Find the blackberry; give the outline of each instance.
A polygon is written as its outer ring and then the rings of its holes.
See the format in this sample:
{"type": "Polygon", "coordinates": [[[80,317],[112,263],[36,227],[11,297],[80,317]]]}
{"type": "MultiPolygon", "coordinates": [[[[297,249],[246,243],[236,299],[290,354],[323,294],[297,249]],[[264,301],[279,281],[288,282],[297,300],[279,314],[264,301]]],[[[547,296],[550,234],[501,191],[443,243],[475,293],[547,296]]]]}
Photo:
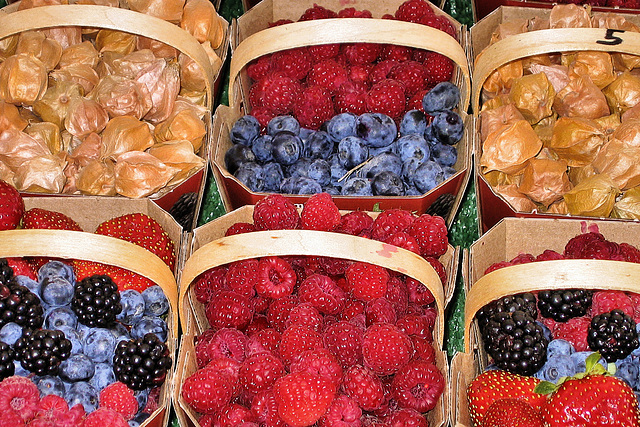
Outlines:
{"type": "Polygon", "coordinates": [[[432,215],[437,215],[442,217],[447,218],[454,204],[455,198],[453,194],[448,193],[444,193],[437,198],[428,208],[425,213],[432,215]]]}
{"type": "Polygon", "coordinates": [[[39,297],[33,293],[26,287],[18,284],[15,279],[11,279],[8,284],[4,284],[0,283],[0,328],[6,324],[12,322],[27,328],[36,329],[42,327],[44,320],[44,312],[39,297]]]}
{"type": "Polygon", "coordinates": [[[67,339],[62,331],[41,329],[35,330],[29,329],[25,329],[22,336],[14,345],[14,349],[16,353],[16,359],[20,361],[22,366],[27,370],[40,376],[47,375],[57,375],[60,363],[70,357],[72,346],[71,342],[67,339]]]}
{"type": "Polygon", "coordinates": [[[94,275],[85,278],[75,284],[74,291],[74,296],[71,303],[71,307],[76,314],[80,323],[90,327],[97,327],[108,328],[112,326],[116,323],[116,316],[121,312],[122,308],[120,301],[120,295],[117,286],[109,276],[103,275],[94,275]]]}
{"type": "Polygon", "coordinates": [[[546,290],[538,292],[538,306],[541,316],[552,319],[558,322],[566,322],[572,318],[584,316],[591,305],[593,293],[592,291],[583,289],[568,289],[564,290],[546,290]]]}
{"type": "Polygon", "coordinates": [[[164,381],[172,363],[168,348],[154,333],[146,333],[143,338],[121,341],[117,344],[115,355],[113,359],[113,370],[117,379],[125,384],[134,390],[140,390],[161,385],[164,381]]]}
{"type": "Polygon", "coordinates": [[[15,353],[11,346],[4,342],[0,341],[0,381],[3,379],[14,375],[15,371],[15,367],[14,363],[15,357],[15,353]]]}
{"type": "MultiPolygon", "coordinates": [[[[8,284],[10,280],[14,277],[14,273],[12,268],[8,265],[8,262],[6,258],[0,258],[0,286],[3,284],[8,284]]],[[[1,291],[0,294],[1,296],[1,291]]]]}
{"type": "Polygon", "coordinates": [[[587,337],[587,342],[590,348],[594,351],[598,351],[608,363],[625,358],[635,349],[640,346],[636,329],[636,324],[632,318],[619,309],[615,309],[610,312],[605,313],[595,316],[591,321],[587,337]]]}
{"type": "Polygon", "coordinates": [[[537,311],[536,298],[532,293],[520,293],[503,297],[484,306],[476,315],[481,332],[483,331],[490,317],[496,313],[505,312],[510,313],[518,310],[526,312],[535,319],[538,313],[537,311]]]}
{"type": "Polygon", "coordinates": [[[193,192],[189,192],[182,195],[169,210],[169,214],[187,231],[191,231],[195,214],[197,199],[197,193],[193,192]]]}
{"type": "Polygon", "coordinates": [[[485,329],[482,334],[485,349],[492,358],[497,366],[510,372],[525,375],[532,375],[542,367],[546,360],[546,352],[549,341],[545,336],[541,325],[535,322],[534,318],[529,313],[519,310],[511,312],[499,312],[494,314],[488,319],[485,329]]]}

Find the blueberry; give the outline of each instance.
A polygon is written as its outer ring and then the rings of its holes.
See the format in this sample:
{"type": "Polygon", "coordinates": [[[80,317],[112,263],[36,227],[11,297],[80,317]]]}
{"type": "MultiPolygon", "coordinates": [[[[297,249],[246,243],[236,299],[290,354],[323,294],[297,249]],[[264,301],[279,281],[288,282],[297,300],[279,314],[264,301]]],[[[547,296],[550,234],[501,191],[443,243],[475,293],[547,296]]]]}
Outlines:
{"type": "Polygon", "coordinates": [[[370,159],[358,172],[358,176],[366,178],[373,178],[378,174],[384,171],[392,172],[397,175],[401,175],[402,171],[402,161],[398,156],[392,153],[382,153],[370,159]]]}
{"type": "Polygon", "coordinates": [[[162,288],[158,285],[153,285],[144,290],[141,294],[145,303],[145,315],[154,316],[160,316],[168,312],[170,304],[162,288]]]}
{"type": "Polygon", "coordinates": [[[60,364],[59,371],[60,378],[68,382],[88,381],[95,373],[95,364],[88,356],[81,353],[73,354],[67,359],[60,364]]]}
{"type": "Polygon", "coordinates": [[[77,404],[82,404],[86,412],[89,413],[97,409],[99,400],[98,399],[98,393],[96,389],[87,382],[81,381],[73,384],[71,386],[67,391],[65,395],[65,399],[70,407],[71,408],[77,404]]]}
{"type": "Polygon", "coordinates": [[[117,381],[112,366],[106,363],[95,363],[95,372],[89,381],[89,384],[93,386],[96,390],[100,391],[109,385],[117,381]]]}
{"type": "Polygon", "coordinates": [[[437,140],[445,144],[452,145],[457,143],[462,138],[464,131],[464,125],[461,117],[457,113],[450,111],[444,111],[435,114],[434,118],[431,125],[432,131],[437,140]]]}
{"type": "Polygon", "coordinates": [[[424,194],[418,190],[414,185],[410,185],[405,183],[405,195],[408,196],[421,196],[424,194]]]}
{"type": "Polygon", "coordinates": [[[372,190],[371,183],[369,179],[357,177],[354,177],[347,179],[342,188],[341,194],[347,196],[373,196],[372,190]]]}
{"type": "MultiPolygon", "coordinates": [[[[415,176],[415,172],[418,167],[425,162],[415,158],[410,158],[402,164],[401,176],[406,183],[413,186],[413,180],[415,176]]],[[[419,193],[422,194],[424,193],[419,193]]]]}
{"type": "Polygon", "coordinates": [[[264,183],[263,190],[269,192],[279,192],[280,185],[284,179],[284,175],[280,164],[274,162],[270,162],[263,165],[263,175],[264,183]]]}
{"type": "Polygon", "coordinates": [[[450,145],[446,145],[441,143],[437,143],[431,150],[432,160],[439,164],[443,167],[450,167],[454,166],[457,161],[457,151],[455,147],[450,145]]]}
{"type": "Polygon", "coordinates": [[[48,329],[59,329],[63,326],[67,326],[73,329],[77,327],[78,320],[76,315],[74,311],[68,307],[64,306],[62,307],[58,307],[52,310],[48,313],[46,318],[45,323],[48,329]]]}
{"type": "Polygon", "coordinates": [[[226,151],[224,159],[225,165],[228,171],[233,175],[237,170],[243,163],[250,162],[255,162],[256,160],[255,154],[253,152],[250,148],[244,145],[234,145],[226,151]]]}
{"type": "Polygon", "coordinates": [[[42,300],[51,307],[62,307],[70,304],[74,294],[74,288],[72,284],[62,277],[52,277],[50,278],[46,278],[42,281],[41,288],[41,292],[42,300]]]}
{"type": "Polygon", "coordinates": [[[131,325],[141,318],[143,316],[145,309],[145,302],[140,292],[133,289],[128,289],[120,292],[120,301],[122,306],[122,310],[116,317],[117,320],[127,325],[131,325]]]}
{"type": "Polygon", "coordinates": [[[457,86],[449,82],[440,82],[428,92],[424,95],[422,102],[423,107],[426,113],[430,114],[447,110],[451,110],[457,106],[460,99],[460,92],[457,86]]]}
{"type": "Polygon", "coordinates": [[[298,135],[304,143],[306,143],[310,136],[317,132],[318,131],[306,128],[301,127],[298,135]]]}
{"type": "Polygon", "coordinates": [[[305,157],[301,157],[294,163],[286,168],[286,176],[291,178],[304,177],[308,177],[308,170],[311,163],[311,159],[305,157]]]}
{"type": "Polygon", "coordinates": [[[29,377],[31,374],[31,372],[26,370],[21,364],[18,360],[14,360],[14,375],[24,377],[29,377]]]}
{"type": "Polygon", "coordinates": [[[337,153],[340,164],[347,169],[351,169],[367,160],[369,155],[368,148],[364,140],[361,138],[354,136],[349,136],[340,141],[338,145],[338,149],[337,153]]]}
{"type": "Polygon", "coordinates": [[[322,187],[322,191],[327,193],[333,196],[337,196],[341,195],[341,187],[339,187],[331,185],[326,185],[328,186],[322,187]]]}
{"type": "Polygon", "coordinates": [[[129,427],[138,427],[140,426],[149,418],[150,414],[144,412],[140,412],[131,420],[129,420],[129,427]]]}
{"type": "Polygon", "coordinates": [[[259,121],[254,117],[250,115],[245,115],[237,120],[232,126],[229,136],[232,143],[235,144],[239,144],[250,147],[254,139],[257,138],[260,133],[261,127],[259,121]]]}
{"type": "Polygon", "coordinates": [[[286,179],[281,183],[280,191],[285,194],[313,194],[320,193],[322,189],[321,185],[314,180],[310,178],[306,177],[291,177],[286,179]]]}
{"type": "Polygon", "coordinates": [[[277,116],[270,120],[267,126],[267,133],[272,136],[279,132],[284,131],[292,132],[293,134],[298,135],[300,131],[300,125],[297,119],[290,115],[283,115],[281,116],[277,116]]]}
{"type": "Polygon", "coordinates": [[[32,279],[27,276],[22,275],[14,276],[14,280],[20,285],[24,286],[41,299],[40,293],[41,291],[41,287],[40,283],[32,279]]]}
{"type": "Polygon", "coordinates": [[[273,135],[272,146],[273,144],[272,153],[273,159],[282,165],[290,165],[296,162],[301,156],[301,152],[302,142],[299,137],[292,133],[287,131],[283,131],[273,135]]]}
{"type": "Polygon", "coordinates": [[[639,384],[639,378],[640,370],[637,361],[632,360],[630,357],[620,360],[615,361],[616,369],[615,376],[621,379],[627,383],[632,389],[637,389],[639,384]]]}
{"type": "Polygon", "coordinates": [[[101,328],[95,328],[84,337],[83,342],[83,348],[84,354],[88,356],[93,361],[98,363],[103,362],[111,363],[115,352],[116,339],[109,329],[101,328]]]}
{"type": "Polygon", "coordinates": [[[57,396],[64,397],[65,393],[65,387],[63,381],[58,377],[50,376],[34,377],[33,381],[36,385],[40,393],[41,398],[45,396],[53,394],[57,396]]]}
{"type": "Polygon", "coordinates": [[[347,112],[336,115],[327,122],[327,132],[332,140],[337,143],[347,136],[356,136],[356,123],[357,115],[347,112]]]}
{"type": "Polygon", "coordinates": [[[50,261],[45,264],[39,269],[38,274],[38,280],[41,284],[46,278],[61,277],[71,283],[75,283],[75,275],[72,267],[69,265],[60,261],[50,261]]]}
{"type": "Polygon", "coordinates": [[[549,328],[541,322],[539,321],[534,322],[539,326],[540,326],[543,332],[543,335],[548,342],[549,340],[549,342],[553,340],[553,337],[551,332],[549,328]]]}
{"type": "MultiPolygon", "coordinates": [[[[570,355],[571,358],[574,363],[575,371],[576,373],[585,372],[586,368],[586,359],[594,352],[588,351],[583,351],[579,352],[575,352],[570,355]]],[[[602,357],[599,362],[606,370],[607,364],[602,357]]]]}
{"type": "Polygon", "coordinates": [[[264,186],[263,170],[261,166],[257,163],[253,162],[246,162],[241,165],[236,171],[234,175],[237,179],[248,187],[250,191],[259,192],[263,190],[264,186]]]}
{"type": "Polygon", "coordinates": [[[308,168],[308,177],[318,182],[321,186],[325,186],[329,184],[331,180],[331,166],[326,160],[322,159],[316,159],[311,162],[308,168]]]}
{"type": "Polygon", "coordinates": [[[445,181],[457,173],[456,169],[452,167],[446,166],[442,168],[443,170],[443,177],[445,181]]]}
{"type": "Polygon", "coordinates": [[[356,134],[365,140],[367,144],[372,147],[384,147],[389,145],[396,139],[397,133],[397,127],[394,121],[387,115],[380,113],[365,113],[357,117],[356,124],[356,134]]]}
{"type": "Polygon", "coordinates": [[[404,136],[412,134],[424,135],[424,133],[428,124],[426,119],[426,115],[422,111],[418,110],[411,110],[406,112],[402,119],[400,123],[399,130],[400,135],[404,136]]]}
{"type": "Polygon", "coordinates": [[[165,342],[167,338],[168,329],[165,321],[157,317],[143,316],[140,320],[133,325],[130,332],[132,338],[137,339],[143,338],[145,334],[150,333],[154,333],[161,341],[165,342]]]}
{"type": "Polygon", "coordinates": [[[430,147],[434,145],[439,142],[435,134],[434,133],[434,129],[432,125],[433,124],[429,124],[425,130],[424,135],[424,139],[426,140],[430,147]]]}
{"type": "Polygon", "coordinates": [[[81,323],[78,323],[76,330],[78,333],[81,339],[82,339],[93,329],[81,323]]]}
{"type": "Polygon", "coordinates": [[[403,196],[405,193],[404,184],[399,175],[389,171],[382,171],[376,175],[371,182],[371,186],[373,195],[382,196],[403,196]]]}
{"type": "Polygon", "coordinates": [[[130,337],[129,330],[123,324],[119,323],[116,322],[115,326],[114,326],[108,330],[113,334],[116,339],[118,341],[121,337],[125,337],[126,339],[130,339],[130,337]]]}
{"type": "Polygon", "coordinates": [[[341,164],[337,154],[333,154],[329,159],[330,168],[331,174],[331,181],[333,185],[336,185],[337,181],[343,177],[347,174],[348,170],[341,164]]]}
{"type": "Polygon", "coordinates": [[[22,336],[22,330],[23,328],[19,325],[13,322],[9,322],[4,325],[0,330],[0,341],[1,341],[11,346],[13,346],[18,339],[22,336]]]}
{"type": "Polygon", "coordinates": [[[393,143],[387,146],[378,148],[370,147],[369,148],[369,153],[370,157],[374,157],[385,153],[394,153],[395,149],[395,140],[393,143]]]}
{"type": "Polygon", "coordinates": [[[64,333],[65,337],[71,342],[72,346],[71,350],[71,354],[82,353],[83,351],[83,347],[81,335],[77,330],[72,328],[68,326],[61,326],[57,329],[64,333]]]}
{"type": "Polygon", "coordinates": [[[147,389],[139,390],[134,390],[134,395],[138,403],[138,407],[142,409],[146,406],[150,390],[148,387],[147,389]]]}
{"type": "Polygon", "coordinates": [[[550,382],[556,383],[561,377],[574,375],[576,373],[574,364],[570,356],[566,355],[557,355],[547,360],[540,371],[543,379],[550,382]]]}
{"type": "Polygon", "coordinates": [[[547,357],[550,358],[556,355],[571,355],[575,350],[573,346],[570,342],[563,339],[554,339],[549,342],[547,349],[547,357]]]}
{"type": "Polygon", "coordinates": [[[271,135],[262,135],[255,139],[252,146],[252,150],[254,154],[257,161],[263,163],[269,162],[273,160],[272,149],[273,151],[273,146],[272,142],[273,138],[271,135]]]}
{"type": "Polygon", "coordinates": [[[427,142],[422,135],[414,134],[411,134],[399,137],[395,144],[395,152],[404,163],[409,159],[414,157],[422,161],[428,160],[431,155],[431,151],[427,142]]]}
{"type": "Polygon", "coordinates": [[[423,194],[433,189],[443,182],[444,178],[441,166],[430,160],[423,163],[415,169],[415,174],[413,178],[413,182],[417,189],[423,193],[423,194]]]}

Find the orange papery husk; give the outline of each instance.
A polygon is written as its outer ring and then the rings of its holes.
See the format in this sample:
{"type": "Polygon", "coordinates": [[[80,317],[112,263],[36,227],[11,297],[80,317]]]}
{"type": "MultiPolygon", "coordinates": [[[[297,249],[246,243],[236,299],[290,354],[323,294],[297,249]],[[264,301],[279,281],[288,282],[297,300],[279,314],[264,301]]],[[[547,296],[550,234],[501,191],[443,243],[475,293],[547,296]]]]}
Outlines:
{"type": "Polygon", "coordinates": [[[519,120],[507,125],[503,125],[495,131],[488,135],[487,139],[483,143],[480,164],[484,172],[495,170],[499,170],[508,174],[515,174],[521,172],[526,165],[526,162],[537,155],[542,147],[542,143],[529,123],[525,120],[519,120]]]}
{"type": "Polygon", "coordinates": [[[497,68],[486,80],[483,84],[483,90],[489,93],[482,96],[486,96],[489,99],[503,92],[509,92],[515,79],[522,77],[524,73],[522,60],[515,60],[497,68]]]}
{"type": "Polygon", "coordinates": [[[580,216],[607,217],[611,214],[616,198],[620,193],[619,189],[609,176],[602,174],[598,174],[584,180],[563,196],[566,203],[569,214],[580,216]]]}
{"type": "Polygon", "coordinates": [[[8,129],[22,130],[28,125],[28,121],[21,117],[19,110],[15,105],[7,102],[0,101],[0,133],[8,129]]]}
{"type": "Polygon", "coordinates": [[[54,123],[48,122],[41,122],[37,123],[32,123],[23,131],[38,141],[41,145],[45,145],[49,150],[51,154],[59,154],[66,150],[65,149],[60,130],[54,123]]]}
{"type": "Polygon", "coordinates": [[[494,191],[500,195],[518,212],[532,212],[537,209],[537,205],[530,199],[524,194],[519,191],[516,184],[511,184],[509,185],[499,186],[494,188],[494,191]]]}
{"type": "Polygon", "coordinates": [[[617,113],[621,114],[638,104],[640,101],[640,78],[628,72],[625,72],[620,75],[609,85],[603,89],[604,96],[605,95],[612,113],[617,113]]]}
{"type": "Polygon", "coordinates": [[[45,156],[32,158],[19,166],[15,171],[15,180],[16,188],[20,191],[26,192],[47,193],[61,193],[64,187],[65,181],[64,171],[65,163],[60,157],[50,154],[45,156]]]}
{"type": "Polygon", "coordinates": [[[179,169],[179,171],[168,184],[172,185],[180,183],[193,174],[193,172],[203,168],[205,161],[194,152],[193,146],[190,141],[184,140],[180,141],[169,141],[163,144],[156,144],[148,150],[148,153],[157,158],[166,165],[179,169]]]}
{"type": "Polygon", "coordinates": [[[606,138],[601,128],[592,120],[575,117],[561,117],[556,122],[551,140],[546,146],[557,155],[559,159],[565,160],[570,167],[580,167],[588,165],[592,162],[601,146],[605,143],[606,138]]]}
{"type": "Polygon", "coordinates": [[[540,159],[530,159],[524,170],[521,184],[518,189],[522,193],[528,196],[530,199],[547,207],[554,202],[562,198],[565,193],[574,187],[571,183],[567,174],[567,164],[564,160],[540,159]]]}
{"type": "Polygon", "coordinates": [[[626,190],[620,199],[615,204],[611,216],[613,218],[627,219],[640,220],[640,187],[636,187],[626,190]]]}
{"type": "Polygon", "coordinates": [[[167,63],[162,60],[162,66],[157,68],[152,69],[140,74],[135,80],[139,83],[145,85],[152,99],[152,107],[143,118],[153,124],[157,124],[167,119],[174,109],[175,102],[180,91],[180,68],[176,61],[167,63]]]}
{"type": "Polygon", "coordinates": [[[200,43],[209,42],[214,49],[218,48],[221,44],[224,38],[224,26],[221,18],[216,11],[212,3],[207,0],[187,0],[184,6],[183,14],[179,26],[188,32],[197,39],[200,43]]]}
{"type": "Polygon", "coordinates": [[[101,159],[105,159],[110,158],[114,160],[119,156],[125,153],[133,151],[143,151],[152,146],[154,142],[150,127],[148,124],[132,116],[120,116],[110,120],[105,127],[102,133],[102,138],[101,159]]]}
{"type": "Polygon", "coordinates": [[[518,120],[524,120],[523,116],[518,109],[512,102],[492,109],[483,110],[480,114],[481,124],[480,128],[481,130],[481,136],[482,140],[486,140],[487,136],[498,128],[502,126],[510,124],[518,120]]]}
{"type": "Polygon", "coordinates": [[[565,117],[580,117],[588,119],[596,119],[610,115],[610,110],[606,98],[600,89],[593,83],[588,75],[580,77],[572,78],[568,85],[561,91],[557,95],[553,106],[558,115],[565,117]]]}
{"type": "Polygon", "coordinates": [[[35,158],[52,155],[45,143],[34,138],[22,131],[15,129],[8,129],[0,134],[0,160],[14,171],[23,164],[35,158]]]}
{"type": "Polygon", "coordinates": [[[67,131],[76,137],[83,138],[92,133],[100,133],[105,127],[109,120],[108,112],[96,101],[92,99],[84,97],[77,97],[68,106],[66,116],[64,120],[64,126],[67,131]]]}
{"type": "Polygon", "coordinates": [[[60,68],[75,64],[85,64],[94,69],[98,64],[100,60],[100,55],[94,46],[90,41],[84,41],[84,42],[71,46],[63,50],[61,56],[59,63],[60,68]]]}
{"type": "Polygon", "coordinates": [[[558,4],[552,8],[549,19],[550,28],[591,28],[592,26],[591,20],[589,14],[584,7],[573,4],[558,4]]]}
{"type": "Polygon", "coordinates": [[[83,96],[84,92],[81,86],[76,83],[68,81],[62,81],[55,84],[56,85],[49,86],[43,97],[34,103],[33,108],[34,112],[40,116],[43,120],[51,122],[55,124],[60,128],[64,128],[64,122],[69,106],[74,100],[83,96]]]}
{"type": "Polygon", "coordinates": [[[588,75],[593,83],[600,89],[605,87],[615,80],[616,76],[613,66],[613,62],[610,54],[606,52],[592,51],[581,51],[572,56],[573,60],[569,66],[569,73],[571,77],[578,77],[588,75]]]}
{"type": "Polygon", "coordinates": [[[29,54],[39,59],[48,71],[53,70],[59,63],[63,49],[61,45],[56,40],[48,39],[42,31],[27,31],[20,34],[17,47],[16,48],[16,54],[29,54]]]}
{"type": "Polygon", "coordinates": [[[139,12],[168,21],[176,23],[180,22],[185,4],[185,0],[125,0],[130,9],[139,12]]]}
{"type": "Polygon", "coordinates": [[[555,91],[547,77],[544,73],[538,73],[521,77],[514,80],[509,95],[510,99],[519,110],[527,121],[532,125],[538,122],[544,118],[552,115],[552,108],[555,96],[555,91]]]}
{"type": "Polygon", "coordinates": [[[81,193],[86,195],[113,196],[117,195],[115,188],[115,173],[114,169],[115,165],[113,161],[109,160],[103,161],[96,159],[91,161],[84,167],[80,170],[76,180],[76,187],[81,193]]]}
{"type": "Polygon", "coordinates": [[[43,96],[47,89],[47,85],[48,81],[46,68],[40,60],[28,54],[18,54],[10,57],[0,64],[0,99],[13,104],[20,105],[32,105],[43,96]]]}
{"type": "Polygon", "coordinates": [[[80,63],[71,64],[55,70],[49,73],[49,77],[50,81],[57,83],[57,82],[66,81],[79,84],[83,89],[83,94],[89,94],[98,83],[100,79],[97,72],[93,68],[86,64],[80,63]]]}
{"type": "Polygon", "coordinates": [[[98,102],[108,113],[110,117],[116,117],[126,115],[131,115],[139,119],[148,113],[152,105],[151,97],[145,86],[124,77],[116,75],[109,75],[102,78],[91,93],[90,96],[98,102]]]}
{"type": "Polygon", "coordinates": [[[149,196],[167,185],[180,170],[167,165],[152,155],[145,152],[132,151],[127,153],[122,154],[116,159],[115,172],[116,177],[115,182],[117,194],[132,198],[139,198],[149,196]]]}
{"type": "Polygon", "coordinates": [[[176,140],[188,140],[192,145],[195,152],[199,151],[207,132],[205,123],[198,117],[198,112],[194,109],[184,109],[173,112],[167,120],[157,125],[154,130],[154,136],[157,142],[162,142],[176,140]]]}
{"type": "Polygon", "coordinates": [[[134,51],[137,43],[137,37],[136,35],[115,30],[102,29],[96,34],[95,45],[97,50],[102,54],[106,52],[113,52],[125,55],[134,51]]]}
{"type": "Polygon", "coordinates": [[[556,92],[557,93],[561,91],[570,81],[569,76],[569,70],[567,66],[555,64],[547,65],[536,64],[532,64],[529,68],[530,74],[544,73],[556,92]]]}

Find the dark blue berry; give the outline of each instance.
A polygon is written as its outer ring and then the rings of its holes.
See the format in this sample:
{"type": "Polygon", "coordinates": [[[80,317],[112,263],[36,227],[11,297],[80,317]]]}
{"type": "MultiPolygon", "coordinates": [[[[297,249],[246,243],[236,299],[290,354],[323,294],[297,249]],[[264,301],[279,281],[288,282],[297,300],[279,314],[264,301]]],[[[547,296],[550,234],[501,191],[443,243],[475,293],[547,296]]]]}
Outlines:
{"type": "Polygon", "coordinates": [[[67,391],[65,395],[65,398],[70,408],[78,404],[82,404],[87,414],[97,409],[99,401],[97,390],[87,382],[81,381],[72,384],[67,391]]]}
{"type": "Polygon", "coordinates": [[[259,192],[263,190],[264,185],[263,172],[262,167],[258,163],[252,162],[248,162],[241,165],[236,171],[234,175],[237,179],[248,187],[250,191],[259,192]]]}
{"type": "Polygon", "coordinates": [[[384,147],[390,145],[395,139],[397,135],[397,127],[394,121],[387,115],[380,113],[365,113],[357,117],[356,124],[356,134],[365,140],[367,144],[372,147],[384,147]]]}
{"type": "Polygon", "coordinates": [[[122,323],[130,326],[143,316],[145,309],[145,302],[140,292],[133,289],[128,289],[120,292],[122,310],[116,317],[117,320],[122,323]]]}
{"type": "Polygon", "coordinates": [[[431,126],[433,134],[437,140],[445,144],[452,145],[457,143],[462,138],[464,131],[464,125],[461,117],[457,113],[450,111],[444,111],[435,114],[431,126]]]}
{"type": "Polygon", "coordinates": [[[63,326],[67,326],[73,329],[77,328],[78,321],[77,317],[74,311],[70,307],[65,306],[61,307],[58,307],[48,312],[48,313],[45,319],[45,324],[48,329],[59,329],[63,326]]]}
{"type": "Polygon", "coordinates": [[[424,95],[422,102],[423,107],[426,113],[430,114],[447,110],[451,110],[456,107],[460,99],[460,92],[457,86],[449,82],[441,82],[424,95]]]}
{"type": "Polygon", "coordinates": [[[330,138],[328,133],[323,131],[314,131],[303,144],[304,148],[303,153],[304,156],[312,159],[319,158],[327,159],[333,152],[335,144],[330,138]]]}
{"type": "Polygon", "coordinates": [[[41,398],[45,396],[53,394],[57,396],[64,397],[65,393],[65,387],[63,381],[59,377],[55,376],[43,376],[41,377],[34,377],[33,381],[36,385],[40,393],[41,398]]]}
{"type": "Polygon", "coordinates": [[[22,336],[22,332],[23,328],[18,324],[13,322],[9,322],[4,325],[0,330],[0,341],[1,341],[11,346],[13,346],[18,339],[22,336]]]}
{"type": "Polygon", "coordinates": [[[356,136],[356,123],[357,115],[347,112],[336,115],[327,122],[327,132],[333,141],[337,143],[347,136],[356,136]]]}
{"type": "Polygon", "coordinates": [[[281,131],[286,131],[291,132],[296,135],[298,135],[300,131],[300,125],[297,119],[292,116],[288,115],[281,116],[277,116],[270,120],[267,126],[267,133],[272,136],[281,131]]]}
{"type": "Polygon", "coordinates": [[[142,339],[146,333],[154,333],[162,342],[166,342],[168,329],[165,321],[157,317],[144,316],[132,326],[130,333],[132,338],[137,339],[142,339]]]}
{"type": "Polygon", "coordinates": [[[413,134],[423,135],[425,131],[428,124],[426,119],[426,115],[422,111],[418,110],[411,110],[406,112],[402,119],[400,123],[399,130],[401,136],[413,134]]]}
{"type": "Polygon", "coordinates": [[[233,144],[240,144],[250,147],[254,139],[257,138],[260,133],[261,127],[259,121],[254,117],[250,115],[245,115],[237,120],[232,126],[230,133],[230,139],[233,144]]]}
{"type": "Polygon", "coordinates": [[[355,136],[349,136],[340,141],[337,152],[339,161],[342,166],[349,170],[362,163],[368,159],[369,153],[367,145],[363,139],[355,136]]]}
{"type": "Polygon", "coordinates": [[[357,173],[358,176],[366,178],[372,178],[381,172],[388,171],[400,176],[402,169],[402,161],[395,153],[382,153],[370,159],[357,173]]]}
{"type": "Polygon", "coordinates": [[[323,187],[329,184],[331,180],[331,167],[327,160],[321,159],[315,159],[310,163],[308,170],[308,177],[314,180],[319,183],[323,187]]]}
{"type": "Polygon", "coordinates": [[[41,285],[46,278],[62,277],[70,283],[75,283],[75,275],[72,267],[69,265],[60,261],[50,261],[45,264],[39,269],[38,274],[38,281],[41,285]]]}
{"type": "Polygon", "coordinates": [[[380,196],[401,196],[405,195],[405,191],[404,184],[400,176],[390,171],[382,171],[376,175],[371,182],[371,186],[373,195],[380,196]]]}
{"type": "Polygon", "coordinates": [[[234,145],[227,150],[224,158],[226,169],[233,175],[241,165],[247,162],[255,162],[256,160],[255,154],[253,152],[250,148],[244,145],[234,145]]]}
{"type": "Polygon", "coordinates": [[[95,372],[89,381],[89,384],[93,386],[97,390],[101,390],[113,383],[117,381],[111,365],[107,363],[95,363],[95,372]]]}
{"type": "MultiPolygon", "coordinates": [[[[64,333],[66,339],[67,339],[71,342],[72,346],[71,350],[71,354],[83,353],[83,347],[81,335],[77,330],[67,326],[62,326],[57,329],[64,333]]],[[[78,323],[78,327],[82,326],[78,323]]]]}
{"type": "Polygon", "coordinates": [[[345,196],[373,196],[370,180],[365,178],[355,177],[347,179],[342,188],[341,194],[345,196]]]}
{"type": "Polygon", "coordinates": [[[68,382],[87,381],[95,374],[95,364],[89,357],[81,353],[72,355],[61,363],[59,370],[59,374],[61,379],[68,382]]]}
{"type": "Polygon", "coordinates": [[[281,183],[284,179],[284,175],[280,164],[274,162],[270,162],[263,165],[263,173],[264,185],[263,190],[267,192],[279,192],[281,183]]]}
{"type": "Polygon", "coordinates": [[[252,146],[252,150],[257,160],[262,163],[265,163],[273,160],[272,149],[273,151],[273,146],[272,141],[273,137],[270,135],[261,135],[255,139],[252,146]]]}
{"type": "Polygon", "coordinates": [[[111,363],[115,351],[116,343],[116,339],[109,329],[102,328],[95,328],[83,338],[83,353],[94,362],[99,363],[104,362],[111,363]]]}
{"type": "Polygon", "coordinates": [[[301,156],[301,152],[302,142],[299,137],[290,132],[284,131],[274,135],[272,142],[273,147],[272,150],[272,155],[274,160],[282,165],[290,165],[296,162],[301,156]]]}
{"type": "Polygon", "coordinates": [[[416,170],[424,161],[418,159],[413,157],[405,161],[402,166],[401,176],[407,184],[413,185],[413,179],[415,175],[416,170]]]}
{"type": "Polygon", "coordinates": [[[330,185],[329,185],[322,188],[322,191],[327,193],[333,196],[337,196],[341,195],[341,188],[336,186],[330,185]]]}
{"type": "Polygon", "coordinates": [[[74,297],[74,286],[67,280],[61,277],[45,278],[41,286],[41,296],[43,301],[48,305],[52,307],[59,307],[69,305],[74,297]]]}
{"type": "Polygon", "coordinates": [[[429,146],[429,145],[422,135],[414,134],[399,137],[395,144],[395,152],[400,158],[404,162],[411,158],[416,158],[422,161],[430,159],[431,152],[429,146]]]}
{"type": "Polygon", "coordinates": [[[450,167],[454,166],[457,161],[457,151],[454,146],[438,143],[432,148],[431,153],[431,158],[443,167],[450,167]]]}
{"type": "Polygon", "coordinates": [[[282,183],[280,189],[282,193],[289,194],[314,194],[318,193],[322,191],[321,185],[314,180],[310,178],[306,177],[291,177],[285,179],[282,183]]]}
{"type": "Polygon", "coordinates": [[[417,167],[414,173],[413,182],[417,189],[423,193],[427,192],[438,186],[444,179],[442,167],[434,161],[428,160],[417,167]]]}
{"type": "Polygon", "coordinates": [[[298,177],[308,177],[308,170],[311,163],[311,159],[305,157],[301,157],[294,163],[286,168],[285,176],[293,178],[298,177]]]}
{"type": "Polygon", "coordinates": [[[151,316],[161,316],[168,312],[170,304],[164,292],[161,287],[157,285],[153,285],[144,290],[141,294],[144,300],[145,306],[144,314],[151,316]]]}

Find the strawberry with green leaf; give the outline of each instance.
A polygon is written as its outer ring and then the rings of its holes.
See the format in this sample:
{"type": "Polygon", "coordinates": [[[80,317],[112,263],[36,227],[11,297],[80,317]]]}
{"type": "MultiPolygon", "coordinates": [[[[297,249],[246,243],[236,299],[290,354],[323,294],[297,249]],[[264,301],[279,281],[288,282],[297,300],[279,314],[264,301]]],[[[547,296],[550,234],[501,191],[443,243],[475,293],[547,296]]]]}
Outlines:
{"type": "Polygon", "coordinates": [[[536,388],[536,392],[551,395],[541,410],[546,427],[602,427],[606,426],[629,427],[640,427],[640,414],[637,400],[632,389],[622,380],[613,376],[615,372],[615,364],[609,363],[606,370],[602,364],[598,363],[601,357],[600,353],[594,353],[587,358],[585,372],[579,373],[572,377],[565,377],[560,379],[557,384],[543,381],[536,388]]]}

